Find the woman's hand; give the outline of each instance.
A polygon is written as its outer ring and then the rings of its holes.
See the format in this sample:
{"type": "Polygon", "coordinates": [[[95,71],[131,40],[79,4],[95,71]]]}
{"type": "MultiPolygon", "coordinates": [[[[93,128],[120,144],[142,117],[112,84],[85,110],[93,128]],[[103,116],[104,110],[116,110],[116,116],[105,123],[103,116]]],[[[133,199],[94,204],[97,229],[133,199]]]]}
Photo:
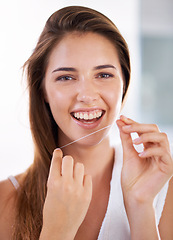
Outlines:
{"type": "Polygon", "coordinates": [[[173,173],[173,162],[170,151],[169,144],[167,137],[165,133],[161,133],[156,125],[152,124],[141,124],[123,116],[121,116],[117,123],[120,131],[120,135],[122,143],[123,149],[123,157],[122,180],[122,188],[125,195],[132,194],[137,200],[142,201],[153,201],[154,198],[168,180],[169,180],[173,173]],[[138,145],[143,143],[144,149],[142,153],[138,153],[135,149],[133,144],[138,145]],[[140,136],[132,141],[131,134],[135,132],[140,136]]]}
{"type": "Polygon", "coordinates": [[[173,160],[171,156],[168,140],[165,133],[161,133],[156,125],[150,124],[140,124],[128,118],[121,116],[117,123],[118,127],[119,127],[123,150],[123,164],[121,178],[122,189],[126,211],[130,226],[131,232],[131,239],[134,240],[138,239],[143,240],[143,239],[152,240],[159,239],[158,228],[157,230],[155,219],[155,213],[153,207],[153,200],[157,194],[165,184],[173,175],[173,160]],[[134,147],[134,143],[136,145],[143,144],[143,152],[138,153],[134,147]],[[135,132],[138,134],[138,138],[132,140],[131,134],[135,132]]]}
{"type": "Polygon", "coordinates": [[[86,215],[91,200],[92,194],[92,183],[91,176],[87,175],[86,177],[84,174],[84,165],[80,163],[76,163],[74,166],[74,161],[72,157],[68,156],[62,157],[62,152],[60,149],[56,149],[53,154],[47,186],[47,194],[44,207],[43,214],[43,226],[41,234],[40,239],[60,240],[72,240],[75,236],[79,227],[83,221],[86,215]]]}

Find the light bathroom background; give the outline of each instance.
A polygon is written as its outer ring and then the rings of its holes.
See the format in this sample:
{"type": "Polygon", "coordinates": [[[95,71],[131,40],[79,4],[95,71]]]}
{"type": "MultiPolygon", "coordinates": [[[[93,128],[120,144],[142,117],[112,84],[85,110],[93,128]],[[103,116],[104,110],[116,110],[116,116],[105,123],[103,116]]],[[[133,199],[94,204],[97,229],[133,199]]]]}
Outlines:
{"type": "MultiPolygon", "coordinates": [[[[123,110],[123,114],[136,120],[135,121],[157,123],[162,131],[166,131],[170,140],[173,141],[173,112],[172,108],[173,96],[173,58],[173,0],[102,0],[104,1],[96,0],[28,0],[7,0],[0,3],[0,107],[1,112],[0,119],[0,180],[5,178],[11,175],[15,175],[25,170],[33,162],[33,146],[30,131],[28,117],[28,98],[25,81],[22,77],[22,66],[32,52],[47,19],[53,12],[62,7],[70,5],[81,5],[90,7],[102,12],[110,18],[117,26],[128,43],[131,55],[132,69],[132,81],[129,93],[129,97],[123,110]]],[[[114,137],[116,141],[118,132],[114,131],[114,137]]]]}

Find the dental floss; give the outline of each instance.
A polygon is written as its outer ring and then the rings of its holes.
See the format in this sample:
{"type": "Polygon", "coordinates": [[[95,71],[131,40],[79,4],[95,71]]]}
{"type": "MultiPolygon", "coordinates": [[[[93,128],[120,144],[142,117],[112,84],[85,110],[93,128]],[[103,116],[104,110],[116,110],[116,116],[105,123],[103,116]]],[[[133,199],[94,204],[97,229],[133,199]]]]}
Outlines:
{"type": "Polygon", "coordinates": [[[89,134],[82,137],[67,144],[59,148],[61,149],[74,143],[85,138],[94,134],[100,131],[102,131],[102,130],[112,126],[112,124],[109,125],[105,127],[95,131],[89,134]]]}

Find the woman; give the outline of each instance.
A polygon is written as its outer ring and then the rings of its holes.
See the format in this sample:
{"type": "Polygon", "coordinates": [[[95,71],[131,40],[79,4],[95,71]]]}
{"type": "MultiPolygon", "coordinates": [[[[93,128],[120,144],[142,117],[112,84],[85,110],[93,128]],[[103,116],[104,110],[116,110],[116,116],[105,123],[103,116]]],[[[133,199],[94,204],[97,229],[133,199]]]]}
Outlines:
{"type": "Polygon", "coordinates": [[[73,6],[64,8],[54,13],[48,20],[33,53],[24,66],[27,72],[30,106],[30,121],[35,149],[34,162],[26,172],[9,180],[0,183],[0,210],[1,216],[0,225],[1,239],[26,239],[55,240],[80,239],[84,240],[107,239],[139,239],[165,239],[169,240],[173,238],[172,222],[173,218],[172,195],[172,185],[173,163],[166,134],[160,133],[156,125],[150,124],[140,124],[123,116],[119,117],[120,111],[126,95],[130,79],[130,63],[128,49],[125,41],[115,26],[107,17],[89,8],[73,6]],[[118,125],[122,144],[113,148],[109,142],[108,132],[115,121],[118,125]],[[144,150],[139,153],[135,150],[134,145],[144,144],[144,150]],[[131,132],[137,132],[140,137],[132,141],[131,132]],[[167,188],[170,179],[169,189],[167,194],[167,188]]]}

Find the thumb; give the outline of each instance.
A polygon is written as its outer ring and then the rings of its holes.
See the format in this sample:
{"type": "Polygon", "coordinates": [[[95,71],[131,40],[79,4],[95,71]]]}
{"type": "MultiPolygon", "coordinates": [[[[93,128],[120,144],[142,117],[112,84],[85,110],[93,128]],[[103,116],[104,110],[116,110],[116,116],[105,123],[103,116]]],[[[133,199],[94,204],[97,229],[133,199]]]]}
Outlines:
{"type": "Polygon", "coordinates": [[[131,135],[130,133],[125,133],[122,128],[122,127],[126,125],[123,121],[119,120],[116,121],[116,122],[119,129],[120,135],[121,140],[123,149],[123,155],[124,161],[129,158],[134,157],[134,153],[136,156],[136,152],[134,148],[132,140],[131,135]]]}

